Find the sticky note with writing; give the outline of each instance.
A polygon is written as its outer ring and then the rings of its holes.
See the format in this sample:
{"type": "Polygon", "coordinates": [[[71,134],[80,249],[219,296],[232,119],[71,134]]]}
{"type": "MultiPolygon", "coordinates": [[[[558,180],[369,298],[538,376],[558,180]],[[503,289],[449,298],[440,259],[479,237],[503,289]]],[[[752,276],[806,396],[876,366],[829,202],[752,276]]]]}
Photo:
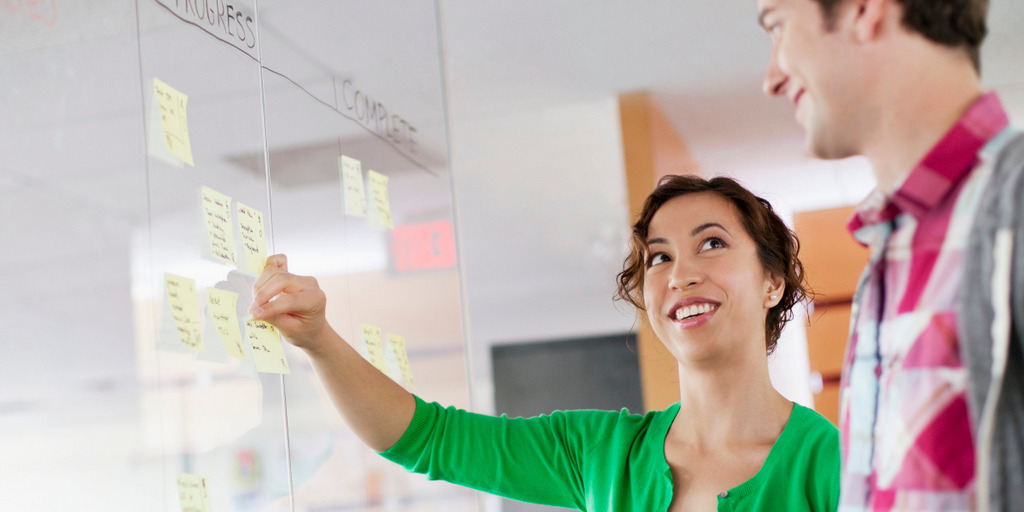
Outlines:
{"type": "Polygon", "coordinates": [[[210,497],[210,491],[207,479],[203,476],[191,474],[179,473],[177,476],[177,483],[181,512],[212,512],[212,503],[210,497]]]}
{"type": "Polygon", "coordinates": [[[265,266],[267,257],[267,248],[263,217],[262,212],[238,202],[237,207],[239,230],[242,241],[243,253],[245,257],[245,266],[242,270],[258,275],[262,272],[265,266]]]}
{"type": "Polygon", "coordinates": [[[361,162],[356,159],[342,155],[339,159],[339,163],[343,192],[343,196],[345,207],[345,213],[350,216],[363,217],[367,217],[367,200],[361,168],[361,162]]]}
{"type": "Polygon", "coordinates": [[[392,333],[388,333],[388,339],[405,382],[411,387],[415,388],[415,386],[409,363],[406,345],[406,338],[392,333]]]}
{"type": "Polygon", "coordinates": [[[375,206],[379,222],[385,227],[389,229],[393,229],[394,225],[392,220],[388,190],[388,177],[369,169],[368,174],[371,187],[371,193],[375,206]]]}
{"type": "Polygon", "coordinates": [[[283,349],[283,343],[279,333],[276,328],[266,322],[255,320],[249,320],[246,324],[246,336],[252,350],[253,358],[257,371],[266,373],[289,374],[290,370],[286,356],[283,349]]]}
{"type": "Polygon", "coordinates": [[[363,338],[368,354],[369,360],[376,368],[382,372],[387,373],[387,371],[381,337],[382,333],[380,328],[371,325],[363,324],[362,327],[363,338]]]}
{"type": "Polygon", "coordinates": [[[201,189],[201,200],[203,211],[203,223],[207,235],[203,250],[203,256],[230,265],[235,265],[236,258],[232,219],[231,198],[204,185],[201,189]]]}
{"type": "Polygon", "coordinates": [[[200,351],[206,351],[200,326],[198,302],[197,298],[196,287],[194,280],[171,274],[165,272],[165,291],[168,307],[169,307],[177,329],[179,338],[183,344],[192,349],[200,351]]]}
{"type": "Polygon", "coordinates": [[[241,360],[248,360],[242,341],[237,312],[238,293],[216,288],[207,289],[210,314],[219,336],[227,351],[231,356],[241,360]]]}
{"type": "Polygon", "coordinates": [[[188,96],[154,77],[154,92],[158,105],[165,145],[168,150],[190,166],[194,166],[188,131],[187,116],[187,106],[188,96]]]}

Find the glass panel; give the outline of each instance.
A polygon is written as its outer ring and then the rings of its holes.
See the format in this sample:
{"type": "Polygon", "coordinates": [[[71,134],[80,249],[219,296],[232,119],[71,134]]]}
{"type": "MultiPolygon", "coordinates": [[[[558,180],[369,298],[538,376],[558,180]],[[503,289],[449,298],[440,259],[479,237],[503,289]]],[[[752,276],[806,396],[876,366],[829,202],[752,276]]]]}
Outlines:
{"type": "Polygon", "coordinates": [[[169,502],[162,476],[163,450],[145,421],[147,396],[158,388],[145,377],[138,347],[144,330],[135,322],[133,302],[134,266],[148,267],[148,253],[135,254],[136,238],[145,240],[148,208],[135,3],[106,1],[102,7],[69,2],[8,0],[0,4],[0,208],[0,280],[4,294],[0,302],[0,325],[4,326],[0,364],[0,472],[3,490],[0,505],[3,510],[63,511],[72,510],[162,510],[169,502]]]}
{"type": "MultiPolygon", "coordinates": [[[[150,268],[138,275],[136,302],[139,324],[151,326],[137,338],[141,380],[145,388],[143,424],[154,453],[162,457],[164,484],[170,510],[175,510],[179,473],[205,476],[214,510],[288,510],[289,482],[281,376],[256,370],[252,349],[245,350],[246,361],[232,356],[215,328],[209,301],[212,288],[237,293],[236,318],[244,321],[254,276],[237,269],[246,268],[237,208],[240,203],[270,217],[263,157],[263,128],[258,51],[233,35],[254,35],[256,9],[252,2],[234,2],[230,17],[224,4],[211,2],[182,3],[138,2],[141,86],[145,99],[150,222],[148,239],[138,238],[152,253],[150,268]],[[186,347],[179,336],[177,304],[168,298],[167,273],[193,280],[202,329],[203,351],[186,347]],[[186,112],[187,131],[177,132],[175,115],[186,112]],[[187,97],[187,103],[175,96],[175,91],[187,97]]],[[[245,329],[237,319],[234,325],[244,337],[245,329]]]]}
{"type": "MultiPolygon", "coordinates": [[[[328,297],[328,318],[344,339],[365,353],[362,334],[364,324],[381,328],[386,368],[394,379],[404,382],[397,359],[387,340],[388,334],[404,336],[415,388],[425,399],[468,408],[468,394],[459,281],[454,240],[451,187],[445,138],[445,117],[434,5],[425,2],[404,4],[401,10],[373,1],[341,2],[309,1],[261,1],[260,26],[264,28],[263,55],[275,250],[288,254],[292,271],[317,276],[328,297]],[[346,201],[340,166],[342,156],[358,161],[359,185],[372,194],[370,171],[386,176],[393,230],[383,227],[374,202],[346,201]]],[[[471,491],[411,475],[366,449],[333,412],[305,357],[298,355],[286,386],[297,507],[369,510],[444,511],[476,510],[476,497],[471,491]]]]}
{"type": "Polygon", "coordinates": [[[0,225],[0,275],[6,292],[0,302],[0,322],[7,327],[0,364],[0,480],[6,482],[0,508],[16,510],[182,510],[178,475],[205,476],[213,511],[269,511],[301,509],[412,510],[477,510],[475,493],[406,473],[364,448],[334,412],[303,353],[284,345],[290,373],[285,376],[257,371],[249,345],[223,343],[214,318],[230,318],[209,303],[224,291],[238,293],[235,323],[242,335],[254,274],[247,271],[241,204],[263,215],[268,250],[288,253],[293,271],[317,276],[328,295],[330,320],[348,341],[362,350],[361,327],[367,323],[383,330],[386,371],[405,382],[387,334],[404,336],[416,393],[460,408],[469,406],[459,276],[455,249],[436,5],[423,1],[396,11],[372,2],[112,0],[88,3],[6,0],[0,4],[0,156],[0,211],[8,221],[0,225]],[[341,154],[361,161],[364,181],[371,169],[386,177],[393,228],[384,228],[371,197],[368,217],[347,216],[339,165],[341,154]],[[191,309],[199,319],[196,335],[183,312],[191,309]],[[194,293],[185,282],[167,284],[168,274],[192,281],[194,293]],[[231,355],[240,346],[245,360],[231,355]]]}

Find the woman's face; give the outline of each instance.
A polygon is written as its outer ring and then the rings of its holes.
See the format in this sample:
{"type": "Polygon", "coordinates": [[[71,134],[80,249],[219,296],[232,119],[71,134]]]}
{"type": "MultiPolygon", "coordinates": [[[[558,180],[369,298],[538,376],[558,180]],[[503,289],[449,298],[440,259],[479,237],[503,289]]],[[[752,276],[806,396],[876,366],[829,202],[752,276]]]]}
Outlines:
{"type": "Polygon", "coordinates": [[[767,310],[779,302],[770,295],[781,295],[782,279],[766,274],[758,257],[756,244],[746,231],[733,204],[715,193],[703,192],[672,198],[654,214],[648,230],[648,252],[643,294],[648,316],[655,333],[680,362],[700,362],[755,351],[765,354],[764,326],[767,310]]]}

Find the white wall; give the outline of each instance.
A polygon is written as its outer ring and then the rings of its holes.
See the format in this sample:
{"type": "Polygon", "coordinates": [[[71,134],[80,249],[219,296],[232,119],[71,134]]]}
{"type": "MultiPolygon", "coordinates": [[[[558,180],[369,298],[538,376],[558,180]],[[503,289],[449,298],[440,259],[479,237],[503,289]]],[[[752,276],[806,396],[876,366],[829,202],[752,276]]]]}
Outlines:
{"type": "Polygon", "coordinates": [[[454,182],[472,350],[474,405],[480,411],[492,411],[490,347],[494,344],[627,332],[634,320],[630,309],[613,305],[614,279],[625,253],[629,219],[627,209],[617,100],[610,98],[554,107],[523,110],[503,116],[454,125],[451,137],[454,182]]]}

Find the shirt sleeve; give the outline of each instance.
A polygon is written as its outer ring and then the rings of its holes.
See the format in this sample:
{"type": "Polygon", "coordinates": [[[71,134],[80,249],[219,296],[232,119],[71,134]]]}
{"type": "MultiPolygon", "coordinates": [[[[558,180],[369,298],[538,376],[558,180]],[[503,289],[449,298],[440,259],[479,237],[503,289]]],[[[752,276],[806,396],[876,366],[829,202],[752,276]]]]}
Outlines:
{"type": "Polygon", "coordinates": [[[580,458],[586,450],[582,446],[578,430],[569,426],[573,413],[557,412],[527,419],[489,416],[425,402],[417,396],[415,416],[398,443],[380,455],[414,472],[424,474],[432,480],[442,480],[516,500],[583,510],[585,504],[580,458]]]}

